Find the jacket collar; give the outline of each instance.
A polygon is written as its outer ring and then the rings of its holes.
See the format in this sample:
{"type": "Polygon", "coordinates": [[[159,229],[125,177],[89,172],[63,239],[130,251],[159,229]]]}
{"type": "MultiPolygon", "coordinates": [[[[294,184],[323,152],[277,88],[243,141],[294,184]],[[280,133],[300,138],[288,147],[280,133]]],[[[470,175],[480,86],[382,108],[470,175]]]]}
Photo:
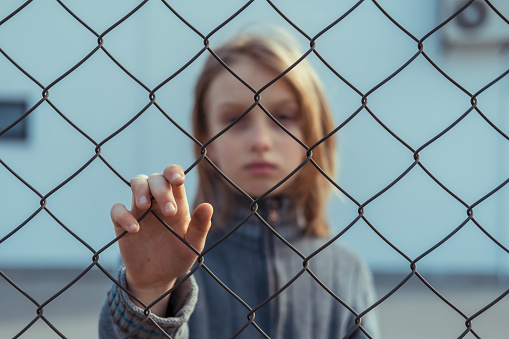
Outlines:
{"type": "Polygon", "coordinates": [[[256,211],[252,211],[250,203],[245,201],[238,203],[231,207],[233,209],[230,218],[224,228],[217,234],[223,236],[235,228],[237,228],[234,233],[230,237],[239,239],[252,240],[260,239],[267,236],[268,233],[273,233],[265,223],[269,225],[279,234],[284,238],[290,241],[303,236],[305,228],[304,216],[293,208],[290,197],[284,196],[276,196],[274,197],[267,197],[258,202],[256,211]]]}

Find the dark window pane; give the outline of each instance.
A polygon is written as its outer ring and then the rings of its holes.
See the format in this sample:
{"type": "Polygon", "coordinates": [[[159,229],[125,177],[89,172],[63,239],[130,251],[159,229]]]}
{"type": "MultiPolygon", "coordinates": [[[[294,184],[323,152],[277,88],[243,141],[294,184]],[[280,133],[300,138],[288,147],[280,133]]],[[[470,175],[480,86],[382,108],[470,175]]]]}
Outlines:
{"type": "MultiPolygon", "coordinates": [[[[26,106],[24,102],[20,101],[0,101],[0,133],[23,115],[26,111],[26,106]]],[[[27,135],[27,117],[14,126],[8,131],[0,136],[0,140],[22,140],[26,139],[27,135]]]]}

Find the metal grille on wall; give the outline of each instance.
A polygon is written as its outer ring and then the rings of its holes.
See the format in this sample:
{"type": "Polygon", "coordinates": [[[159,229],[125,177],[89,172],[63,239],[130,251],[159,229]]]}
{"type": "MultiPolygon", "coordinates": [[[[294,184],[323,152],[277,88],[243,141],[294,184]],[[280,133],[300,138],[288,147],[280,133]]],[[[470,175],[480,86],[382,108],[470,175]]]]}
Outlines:
{"type": "MultiPolygon", "coordinates": [[[[268,7],[288,24],[296,35],[309,42],[309,47],[290,69],[296,66],[304,58],[315,57],[325,66],[338,83],[348,86],[358,98],[358,106],[328,134],[314,145],[305,146],[308,156],[306,160],[318,169],[335,188],[357,207],[357,215],[334,235],[330,243],[342,238],[351,229],[361,222],[369,226],[370,232],[378,237],[392,250],[408,262],[409,270],[405,278],[366,310],[354,310],[325,286],[312,272],[307,264],[321,249],[307,257],[294,248],[294,253],[302,258],[303,268],[292,280],[309,273],[338,303],[342,303],[355,316],[357,327],[369,337],[372,337],[362,326],[362,318],[377,308],[395,293],[413,277],[417,278],[446,305],[464,319],[465,326],[457,329],[459,338],[471,335],[479,339],[484,335],[476,331],[475,320],[508,295],[509,289],[474,313],[467,313],[450,301],[428,282],[418,268],[418,263],[445,244],[468,225],[475,225],[505,257],[509,254],[507,245],[486,229],[474,215],[474,210],[506,187],[509,179],[502,179],[492,188],[474,201],[469,202],[450,189],[448,183],[440,180],[421,158],[421,154],[439,140],[450,134],[470,116],[475,115],[480,116],[492,133],[508,144],[507,126],[499,126],[483,110],[478,98],[506,78],[509,68],[474,90],[469,90],[440,67],[428,53],[425,44],[432,37],[438,34],[446,33],[445,44],[449,46],[474,44],[478,37],[471,35],[465,38],[451,28],[453,20],[458,20],[467,30],[479,24],[488,16],[494,17],[501,27],[509,26],[508,14],[489,1],[453,1],[449,14],[425,34],[416,37],[393,17],[382,1],[359,0],[332,22],[324,23],[321,31],[314,35],[310,35],[289,17],[276,1],[267,0],[268,7]],[[337,134],[354,122],[359,115],[366,113],[392,138],[406,149],[410,160],[409,166],[380,190],[367,199],[359,200],[356,193],[345,189],[342,184],[327,176],[313,160],[312,151],[331,136],[337,134]],[[381,231],[366,212],[371,204],[388,192],[405,177],[417,171],[424,173],[442,190],[456,201],[464,210],[466,217],[439,241],[418,256],[411,256],[390,240],[391,236],[381,231]],[[464,96],[468,107],[430,139],[415,148],[390,127],[390,122],[369,105],[369,99],[395,79],[411,65],[419,61],[425,61],[444,79],[464,96]],[[345,77],[341,71],[332,66],[331,60],[320,54],[321,38],[334,28],[350,18],[360,7],[369,5],[373,7],[410,40],[416,52],[387,77],[364,92],[354,85],[357,80],[345,77]]],[[[23,124],[43,106],[49,107],[69,126],[78,134],[87,139],[94,154],[70,175],[61,178],[60,183],[48,190],[40,191],[36,187],[40,184],[20,174],[15,163],[11,163],[0,156],[0,164],[10,174],[0,180],[18,181],[28,188],[40,201],[40,207],[21,217],[23,221],[15,225],[8,225],[9,231],[0,235],[0,246],[18,234],[40,214],[47,214],[66,232],[91,253],[92,259],[87,267],[66,286],[46,300],[36,300],[4,272],[0,271],[2,278],[33,303],[36,309],[36,316],[15,335],[20,338],[35,322],[45,322],[59,337],[66,337],[44,313],[44,308],[65,293],[92,269],[100,269],[114,284],[119,283],[101,263],[101,254],[115,245],[123,234],[100,246],[91,246],[76,230],[72,224],[61,219],[52,206],[50,198],[78,177],[83,171],[96,162],[103,162],[121,183],[129,186],[129,179],[123,175],[123,169],[111,164],[107,156],[103,155],[103,148],[121,135],[148,110],[155,108],[166,118],[167,123],[174,126],[193,143],[202,148],[202,156],[186,169],[186,173],[192,172],[200,161],[213,162],[207,157],[206,148],[214,139],[202,145],[178,120],[170,111],[158,103],[157,94],[181,75],[203,55],[214,54],[212,43],[220,32],[228,29],[230,23],[253,5],[254,0],[242,4],[226,20],[210,31],[204,32],[199,30],[171,5],[171,1],[161,0],[164,7],[198,37],[202,44],[198,52],[186,61],[181,68],[153,87],[146,84],[121,62],[122,57],[110,52],[107,40],[114,31],[134,18],[149,0],[142,1],[119,20],[105,30],[99,32],[76,12],[71,4],[60,0],[55,0],[71,20],[85,28],[88,35],[97,42],[79,62],[62,74],[58,74],[48,83],[41,82],[33,72],[26,69],[22,60],[12,56],[12,52],[0,44],[1,57],[30,81],[31,85],[39,87],[42,93],[40,99],[0,132],[0,138],[23,124]],[[124,124],[106,137],[101,139],[93,138],[91,132],[81,127],[60,108],[58,100],[51,99],[52,89],[99,54],[105,56],[135,84],[143,89],[148,97],[142,109],[129,117],[124,124]]],[[[0,20],[0,34],[7,23],[22,19],[23,11],[39,1],[30,0],[22,4],[0,20]]],[[[256,326],[256,321],[252,314],[285,290],[287,284],[261,305],[246,305],[246,324],[234,336],[239,335],[247,326],[256,326]]],[[[488,34],[494,39],[480,39],[479,44],[486,46],[493,44],[509,44],[509,40],[494,34],[488,34]]],[[[270,191],[256,199],[248,197],[251,201],[252,217],[259,217],[256,206],[270,191]]],[[[199,257],[196,269],[207,268],[206,254],[197,253],[199,257]]],[[[147,307],[145,321],[152,321],[147,307]]],[[[185,50],[189,46],[178,46],[178,51],[185,50]]],[[[232,294],[241,303],[245,303],[238,296],[232,294]]],[[[166,225],[169,231],[175,234],[170,226],[166,225]]],[[[143,322],[133,330],[134,334],[143,322]]]]}

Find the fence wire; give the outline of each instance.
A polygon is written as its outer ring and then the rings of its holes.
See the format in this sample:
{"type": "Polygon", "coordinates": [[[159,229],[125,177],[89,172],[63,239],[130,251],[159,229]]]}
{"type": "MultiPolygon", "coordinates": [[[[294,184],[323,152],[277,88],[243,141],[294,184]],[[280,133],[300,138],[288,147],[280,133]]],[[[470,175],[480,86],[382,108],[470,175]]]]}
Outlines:
{"type": "MultiPolygon", "coordinates": [[[[358,107],[331,132],[313,145],[307,146],[301,143],[308,153],[303,165],[309,162],[339,191],[358,207],[358,214],[348,225],[341,230],[324,246],[308,256],[302,254],[261,218],[257,211],[257,203],[301,168],[298,168],[265,194],[255,199],[243,192],[238,186],[219,170],[207,155],[207,146],[214,142],[216,135],[203,145],[175,120],[157,101],[158,91],[169,83],[191,65],[202,55],[211,54],[215,56],[211,43],[228,24],[253,4],[255,0],[244,3],[229,17],[209,32],[202,32],[185,19],[167,0],[161,0],[163,6],[202,40],[204,46],[181,67],[156,86],[152,88],[139,79],[108,50],[107,37],[116,29],[138,13],[149,1],[142,1],[126,15],[102,32],[98,32],[69,8],[64,1],[56,0],[59,6],[74,20],[84,27],[98,41],[85,57],[64,73],[60,75],[48,84],[44,84],[23,67],[23,63],[15,58],[0,46],[0,52],[6,60],[42,90],[40,100],[9,126],[0,132],[0,137],[25,119],[42,105],[48,105],[70,126],[89,141],[94,154],[76,171],[47,192],[39,192],[32,184],[30,178],[24,178],[14,170],[13,166],[0,158],[0,163],[10,174],[38,197],[40,206],[0,239],[0,246],[41,213],[46,213],[92,254],[92,260],[86,268],[63,288],[46,300],[36,300],[4,272],[0,270],[1,277],[36,306],[36,316],[14,337],[20,337],[37,322],[44,321],[59,337],[66,337],[44,314],[45,307],[58,298],[95,267],[121,288],[120,284],[101,263],[101,254],[117,243],[124,233],[99,248],[94,248],[79,236],[54,213],[47,199],[60,190],[94,162],[103,162],[124,185],[130,185],[119,169],[110,164],[102,152],[104,146],[122,133],[151,107],[155,107],[164,117],[192,142],[201,148],[203,155],[184,171],[187,175],[198,163],[204,161],[208,162],[236,189],[250,200],[252,214],[245,218],[256,217],[263,221],[269,229],[292,249],[302,259],[303,269],[289,282],[268,299],[259,305],[248,305],[224,284],[206,265],[207,251],[198,254],[198,264],[189,275],[193,274],[197,269],[204,269],[235,298],[246,307],[246,323],[234,336],[239,335],[247,327],[253,325],[266,337],[265,333],[255,325],[254,315],[256,311],[273,300],[301,275],[308,274],[339,303],[343,304],[355,316],[358,329],[371,336],[362,326],[362,317],[376,309],[409,281],[411,277],[416,277],[446,305],[464,319],[464,328],[458,328],[458,337],[462,338],[470,334],[479,339],[483,334],[476,331],[474,320],[508,295],[509,289],[474,314],[467,314],[445,297],[425,279],[418,269],[419,262],[445,243],[464,228],[467,223],[472,223],[490,239],[494,245],[508,255],[509,249],[485,228],[474,216],[474,209],[508,185],[509,178],[498,183],[496,187],[473,203],[468,203],[442,182],[421,161],[421,153],[452,130],[468,116],[477,114],[489,125],[493,133],[509,142],[508,134],[488,118],[479,105],[478,97],[508,75],[509,69],[475,91],[470,91],[443,70],[426,51],[425,43],[469,7],[478,6],[480,1],[468,0],[448,17],[422,36],[414,36],[385,9],[382,1],[370,0],[360,0],[331,23],[324,23],[324,28],[314,36],[308,34],[288,17],[275,1],[266,0],[274,12],[294,28],[294,33],[309,41],[309,47],[290,69],[311,55],[315,55],[336,78],[355,92],[359,101],[358,107]],[[336,295],[315,276],[309,267],[308,262],[326,247],[340,238],[360,221],[364,221],[377,236],[409,263],[409,271],[406,277],[367,309],[357,312],[336,295]],[[420,169],[465,209],[466,218],[446,236],[420,255],[411,257],[389,240],[389,236],[378,229],[368,218],[365,213],[367,206],[383,195],[410,173],[420,169]],[[445,79],[468,98],[468,109],[453,122],[420,146],[414,148],[388,126],[387,122],[369,104],[369,98],[413,63],[424,59],[445,79]],[[371,118],[399,143],[407,149],[411,164],[395,179],[365,201],[357,201],[355,192],[349,192],[322,170],[313,159],[312,151],[329,138],[351,124],[361,112],[367,112],[371,118]],[[354,81],[343,76],[319,51],[321,37],[341,22],[351,16],[364,2],[373,4],[394,26],[413,41],[415,53],[390,75],[365,92],[353,85],[354,81]],[[89,61],[93,55],[103,53],[136,84],[145,90],[148,97],[144,107],[119,128],[102,140],[94,139],[59,108],[59,103],[49,98],[52,88],[89,61]]],[[[25,2],[0,21],[0,31],[5,23],[17,19],[23,11],[38,0],[30,0],[25,2]]],[[[490,10],[509,26],[509,20],[489,0],[484,0],[490,10]]],[[[135,333],[144,322],[151,321],[150,305],[146,305],[144,321],[132,332],[135,333]]],[[[168,231],[179,237],[166,223],[168,231]]],[[[261,90],[253,94],[259,95],[261,90]]],[[[218,243],[211,247],[222,245],[218,243]]]]}

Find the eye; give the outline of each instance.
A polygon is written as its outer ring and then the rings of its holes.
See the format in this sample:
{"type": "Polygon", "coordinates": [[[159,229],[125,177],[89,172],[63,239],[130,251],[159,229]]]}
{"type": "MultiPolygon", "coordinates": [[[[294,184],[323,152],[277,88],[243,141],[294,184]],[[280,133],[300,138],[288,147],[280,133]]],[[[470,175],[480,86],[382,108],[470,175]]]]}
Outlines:
{"type": "Polygon", "coordinates": [[[280,113],[276,115],[276,117],[279,121],[283,122],[284,121],[289,121],[294,119],[295,118],[292,114],[288,113],[280,113]]]}
{"type": "Polygon", "coordinates": [[[238,117],[241,114],[233,113],[227,113],[222,116],[222,120],[223,124],[228,125],[235,121],[238,117]]]}
{"type": "Polygon", "coordinates": [[[236,112],[233,112],[226,114],[221,117],[221,121],[223,128],[229,127],[232,123],[236,123],[230,127],[230,130],[235,131],[239,131],[244,129],[248,124],[249,116],[245,116],[239,120],[235,122],[235,120],[243,113],[236,112]]]}
{"type": "Polygon", "coordinates": [[[273,115],[278,121],[284,125],[290,123],[297,122],[298,118],[298,116],[295,112],[291,111],[286,111],[282,110],[284,111],[276,111],[273,115]]]}

